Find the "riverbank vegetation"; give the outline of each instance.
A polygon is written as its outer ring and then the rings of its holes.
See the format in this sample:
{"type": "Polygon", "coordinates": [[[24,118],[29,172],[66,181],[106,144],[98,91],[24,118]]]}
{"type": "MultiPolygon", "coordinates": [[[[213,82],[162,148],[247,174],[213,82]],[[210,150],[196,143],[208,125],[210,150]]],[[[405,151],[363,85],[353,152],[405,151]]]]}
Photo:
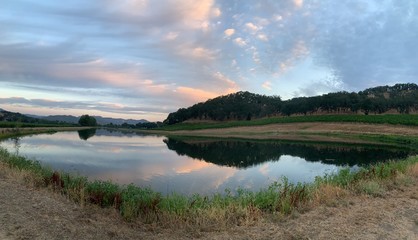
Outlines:
{"type": "Polygon", "coordinates": [[[111,207],[116,209],[126,221],[141,221],[147,223],[157,222],[168,224],[179,223],[204,226],[213,225],[224,226],[250,224],[261,219],[266,216],[273,216],[280,217],[305,211],[320,204],[327,204],[340,201],[344,196],[352,194],[363,194],[375,197],[382,197],[388,189],[407,184],[417,184],[418,172],[418,157],[412,157],[402,160],[376,164],[358,171],[354,172],[347,168],[336,173],[316,178],[315,183],[303,184],[294,184],[283,178],[279,179],[267,188],[255,192],[244,189],[237,189],[207,196],[197,195],[185,196],[174,193],[165,196],[150,189],[129,185],[122,186],[106,181],[89,181],[84,177],[56,171],[44,166],[38,162],[8,153],[5,149],[0,149],[0,163],[12,171],[19,172],[24,178],[27,183],[37,187],[47,188],[65,195],[70,199],[81,205],[96,204],[102,207],[111,207]]]}

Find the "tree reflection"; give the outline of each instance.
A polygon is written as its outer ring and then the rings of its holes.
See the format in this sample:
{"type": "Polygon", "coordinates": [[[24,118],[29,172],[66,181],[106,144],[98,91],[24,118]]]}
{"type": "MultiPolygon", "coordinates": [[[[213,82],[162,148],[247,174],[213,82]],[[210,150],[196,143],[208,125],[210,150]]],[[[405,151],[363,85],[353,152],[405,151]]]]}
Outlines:
{"type": "Polygon", "coordinates": [[[92,128],[90,129],[79,130],[78,132],[79,138],[83,140],[86,140],[92,137],[96,134],[96,128],[92,128]]]}
{"type": "Polygon", "coordinates": [[[164,140],[170,150],[174,151],[179,155],[183,155],[213,163],[218,165],[245,168],[263,163],[267,161],[277,161],[282,155],[288,155],[302,158],[311,162],[320,162],[342,166],[351,166],[358,165],[363,166],[378,162],[394,159],[406,158],[411,152],[404,149],[391,148],[375,146],[343,145],[311,144],[287,143],[274,141],[270,142],[264,141],[260,142],[248,141],[225,141],[205,140],[183,141],[172,138],[169,138],[164,140]]]}
{"type": "Polygon", "coordinates": [[[19,155],[20,148],[21,146],[21,141],[20,143],[21,138],[19,137],[12,137],[14,138],[10,138],[12,139],[15,151],[15,154],[18,155],[19,155]]]}

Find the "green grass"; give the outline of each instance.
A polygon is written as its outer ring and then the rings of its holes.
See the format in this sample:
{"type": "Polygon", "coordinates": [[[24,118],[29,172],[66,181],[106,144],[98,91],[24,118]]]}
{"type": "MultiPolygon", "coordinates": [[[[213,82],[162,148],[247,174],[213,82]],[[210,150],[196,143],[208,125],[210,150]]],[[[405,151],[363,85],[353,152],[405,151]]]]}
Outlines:
{"type": "Polygon", "coordinates": [[[32,129],[12,128],[14,129],[10,129],[4,130],[5,129],[0,129],[0,140],[12,138],[17,137],[25,136],[35,134],[45,133],[49,133],[51,134],[56,132],[55,130],[49,129],[32,129]]]}
{"type": "Polygon", "coordinates": [[[181,123],[163,127],[158,129],[159,130],[175,131],[178,130],[194,130],[205,129],[224,128],[246,126],[255,126],[282,123],[290,123],[313,122],[344,122],[359,123],[382,124],[401,125],[418,126],[418,115],[402,114],[396,114],[392,115],[315,115],[283,117],[276,117],[246,121],[215,122],[207,123],[181,123]]]}
{"type": "Polygon", "coordinates": [[[1,121],[0,122],[0,128],[25,128],[44,127],[65,127],[74,126],[76,125],[68,124],[59,124],[61,123],[53,124],[34,123],[12,122],[2,121],[1,121]]]}
{"type": "Polygon", "coordinates": [[[224,194],[219,193],[208,196],[197,195],[189,196],[180,195],[175,193],[165,196],[148,188],[142,188],[131,184],[121,186],[108,181],[88,181],[86,177],[73,175],[63,172],[56,172],[37,161],[29,160],[23,157],[14,155],[0,148],[0,161],[12,169],[29,172],[33,177],[28,180],[37,186],[50,188],[67,196],[74,201],[81,204],[89,203],[98,205],[102,207],[112,207],[118,210],[123,218],[129,221],[137,219],[150,223],[169,219],[183,222],[199,224],[205,222],[231,224],[239,224],[249,219],[253,219],[261,213],[269,213],[287,215],[315,201],[315,194],[323,185],[333,186],[355,192],[378,197],[383,195],[385,190],[384,185],[387,181],[395,181],[396,177],[407,173],[408,167],[418,163],[418,156],[399,161],[393,161],[377,164],[353,173],[346,167],[337,173],[315,178],[315,183],[303,184],[294,184],[283,178],[267,187],[258,191],[251,191],[243,189],[238,189],[235,194],[228,190],[224,194]]]}

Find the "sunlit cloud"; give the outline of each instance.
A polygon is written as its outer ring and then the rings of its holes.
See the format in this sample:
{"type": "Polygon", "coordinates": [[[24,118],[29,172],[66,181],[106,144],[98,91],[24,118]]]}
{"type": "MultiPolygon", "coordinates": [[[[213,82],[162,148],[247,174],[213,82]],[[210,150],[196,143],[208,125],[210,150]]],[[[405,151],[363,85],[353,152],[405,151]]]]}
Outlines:
{"type": "Polygon", "coordinates": [[[262,34],[258,34],[257,37],[259,39],[263,41],[268,41],[268,38],[266,34],[260,33],[262,34]]]}
{"type": "Polygon", "coordinates": [[[405,82],[417,83],[418,48],[415,43],[418,22],[413,13],[418,11],[418,2],[410,0],[401,2],[387,1],[309,1],[297,0],[264,2],[260,1],[170,0],[152,1],[148,0],[90,1],[75,0],[67,4],[55,4],[50,2],[28,1],[12,1],[0,8],[0,96],[10,99],[8,103],[2,103],[1,108],[24,106],[29,110],[31,105],[41,112],[60,113],[71,108],[79,114],[95,111],[115,116],[116,108],[109,112],[100,103],[98,109],[86,108],[93,105],[68,105],[66,109],[60,108],[40,107],[41,102],[35,104],[32,100],[41,98],[69,104],[103,102],[122,104],[121,110],[136,106],[141,114],[151,108],[153,116],[193,104],[197,101],[240,90],[285,96],[321,93],[336,90],[358,91],[368,87],[405,82]],[[18,98],[31,99],[30,103],[21,103],[18,98]],[[196,94],[192,90],[203,91],[196,94]]]}
{"type": "Polygon", "coordinates": [[[244,39],[243,39],[240,37],[236,38],[235,37],[234,41],[238,46],[243,47],[247,45],[247,44],[244,39]]]}
{"type": "Polygon", "coordinates": [[[229,28],[230,29],[226,29],[224,32],[224,34],[228,37],[232,36],[235,32],[235,29],[229,28]]]}
{"type": "Polygon", "coordinates": [[[272,91],[272,83],[269,81],[267,81],[263,83],[262,86],[263,88],[270,91],[271,89],[272,91]]]}
{"type": "Polygon", "coordinates": [[[213,8],[212,11],[212,17],[216,17],[214,18],[219,17],[220,17],[222,13],[220,9],[218,8],[213,8]]]}
{"type": "Polygon", "coordinates": [[[212,50],[200,47],[198,47],[193,49],[192,54],[195,58],[208,59],[214,59],[215,57],[216,52],[212,51],[212,50]]]}
{"type": "Polygon", "coordinates": [[[303,6],[304,0],[293,0],[294,3],[296,7],[301,8],[303,6]]]}
{"type": "Polygon", "coordinates": [[[192,101],[193,102],[198,102],[205,101],[209,99],[214,98],[220,95],[219,93],[207,91],[199,89],[197,89],[186,87],[178,87],[175,91],[177,92],[175,93],[182,95],[184,99],[185,98],[192,101]]]}
{"type": "Polygon", "coordinates": [[[223,84],[221,85],[226,85],[228,89],[227,92],[228,93],[229,93],[233,92],[238,91],[238,87],[237,83],[226,76],[220,72],[216,72],[213,76],[223,84]]]}
{"type": "Polygon", "coordinates": [[[254,24],[250,22],[249,22],[245,24],[245,26],[250,32],[254,34],[255,33],[260,29],[259,27],[254,24]]]}

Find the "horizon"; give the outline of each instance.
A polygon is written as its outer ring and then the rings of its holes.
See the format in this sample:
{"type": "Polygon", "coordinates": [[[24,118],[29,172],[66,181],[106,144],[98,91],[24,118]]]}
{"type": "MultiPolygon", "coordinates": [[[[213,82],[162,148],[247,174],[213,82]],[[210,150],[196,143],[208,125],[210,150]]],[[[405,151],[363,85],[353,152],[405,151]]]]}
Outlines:
{"type": "Polygon", "coordinates": [[[405,83],[418,83],[418,70],[415,65],[418,60],[418,47],[416,43],[418,28],[418,2],[411,0],[400,2],[392,0],[317,1],[313,0],[261,1],[166,0],[150,1],[145,0],[97,1],[87,2],[78,0],[62,5],[51,0],[43,1],[28,0],[24,1],[8,1],[0,10],[0,108],[13,112],[46,116],[51,115],[67,115],[80,116],[85,114],[105,117],[154,121],[163,121],[170,112],[216,97],[242,91],[271,96],[278,95],[284,100],[303,96],[307,97],[339,91],[357,92],[372,87],[405,83]]]}

